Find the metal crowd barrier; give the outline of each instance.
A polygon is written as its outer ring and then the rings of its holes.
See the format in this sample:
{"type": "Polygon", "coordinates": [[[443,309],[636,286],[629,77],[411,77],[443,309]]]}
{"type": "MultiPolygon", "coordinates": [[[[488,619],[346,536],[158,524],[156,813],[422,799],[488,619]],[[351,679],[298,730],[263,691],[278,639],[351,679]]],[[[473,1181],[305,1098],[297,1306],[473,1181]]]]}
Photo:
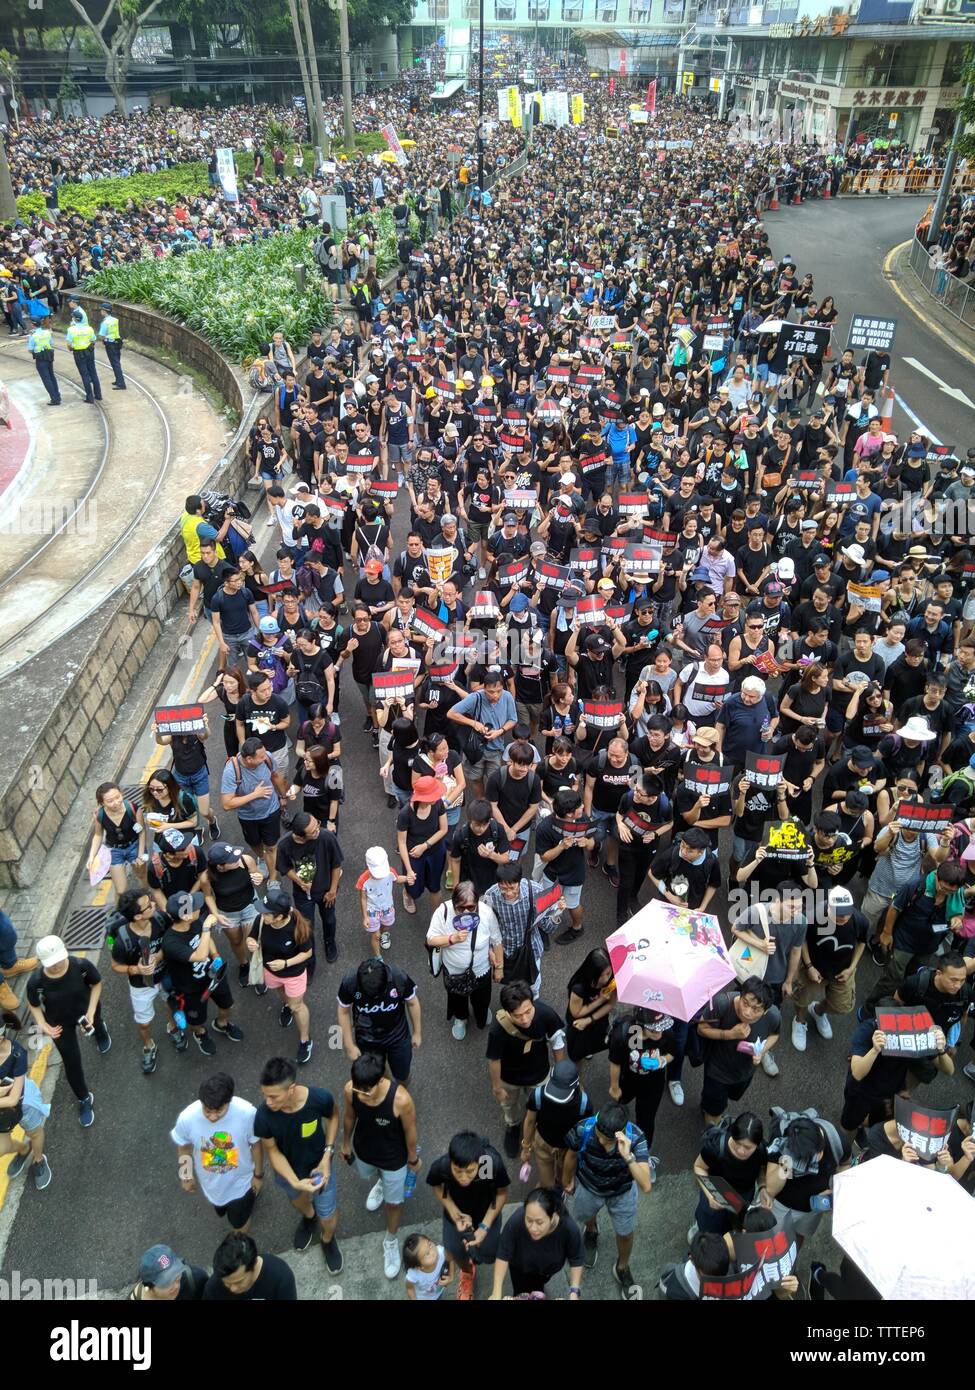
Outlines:
{"type": "Polygon", "coordinates": [[[975,289],[946,270],[937,268],[932,262],[927,249],[921,241],[915,237],[910,248],[909,263],[917,278],[928,295],[966,326],[975,329],[975,289]]]}

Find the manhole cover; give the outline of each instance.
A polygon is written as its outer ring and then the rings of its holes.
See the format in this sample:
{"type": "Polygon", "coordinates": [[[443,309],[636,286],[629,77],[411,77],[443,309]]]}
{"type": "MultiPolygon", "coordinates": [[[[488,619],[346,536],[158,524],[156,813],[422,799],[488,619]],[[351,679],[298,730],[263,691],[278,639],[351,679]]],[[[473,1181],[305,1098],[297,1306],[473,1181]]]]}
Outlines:
{"type": "Polygon", "coordinates": [[[89,906],[72,910],[66,927],[59,933],[65,945],[69,950],[97,950],[103,944],[109,912],[106,908],[89,906]]]}

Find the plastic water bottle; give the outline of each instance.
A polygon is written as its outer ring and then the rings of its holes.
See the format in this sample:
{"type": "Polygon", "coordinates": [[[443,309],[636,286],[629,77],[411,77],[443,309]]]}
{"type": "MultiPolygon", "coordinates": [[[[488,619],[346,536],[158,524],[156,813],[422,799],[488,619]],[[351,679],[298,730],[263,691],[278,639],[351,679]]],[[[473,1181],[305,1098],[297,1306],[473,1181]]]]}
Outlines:
{"type": "Polygon", "coordinates": [[[771,722],[767,714],[762,723],[760,734],[762,740],[766,741],[770,738],[771,722]]]}
{"type": "Polygon", "coordinates": [[[936,763],[929,772],[928,787],[929,794],[932,799],[940,799],[944,777],[942,767],[936,763]]]}
{"type": "Polygon", "coordinates": [[[173,1020],[176,1027],[180,1032],[185,1031],[187,1024],[186,1016],[184,1010],[180,1008],[173,1012],[173,1020]]]}
{"type": "Polygon", "coordinates": [[[212,959],[209,968],[209,972],[211,983],[215,984],[218,979],[219,973],[223,966],[223,961],[222,957],[218,956],[212,959]]]}
{"type": "MultiPolygon", "coordinates": [[[[414,1197],[417,1181],[417,1174],[414,1168],[408,1167],[404,1185],[404,1199],[408,1200],[414,1197]]],[[[419,1157],[421,1151],[420,1146],[417,1146],[417,1157],[419,1157]]]]}

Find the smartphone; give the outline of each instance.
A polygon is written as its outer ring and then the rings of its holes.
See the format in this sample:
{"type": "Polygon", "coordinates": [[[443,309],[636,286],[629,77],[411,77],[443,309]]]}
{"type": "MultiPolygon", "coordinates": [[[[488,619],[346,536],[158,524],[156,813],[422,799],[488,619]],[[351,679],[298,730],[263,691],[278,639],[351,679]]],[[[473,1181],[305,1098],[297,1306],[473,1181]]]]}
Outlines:
{"type": "Polygon", "coordinates": [[[82,1031],[88,1036],[94,1035],[94,1026],[86,1016],[82,1015],[77,1022],[82,1031]]]}
{"type": "Polygon", "coordinates": [[[831,1193],[816,1194],[810,1198],[810,1209],[817,1212],[829,1212],[832,1208],[831,1193]]]}
{"type": "Polygon", "coordinates": [[[316,1171],[311,1176],[311,1181],[314,1186],[317,1187],[321,1186],[324,1180],[321,1172],[316,1171]]]}

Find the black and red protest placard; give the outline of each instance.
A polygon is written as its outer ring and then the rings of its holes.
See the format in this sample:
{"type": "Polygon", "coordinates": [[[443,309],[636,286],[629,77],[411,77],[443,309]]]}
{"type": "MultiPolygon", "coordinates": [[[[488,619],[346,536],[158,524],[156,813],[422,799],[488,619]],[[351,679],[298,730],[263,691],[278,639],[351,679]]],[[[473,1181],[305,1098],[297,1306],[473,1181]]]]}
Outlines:
{"type": "Polygon", "coordinates": [[[582,701],[582,718],[589,727],[607,730],[617,730],[623,715],[623,703],[612,701],[582,701]]]}
{"type": "Polygon", "coordinates": [[[173,735],[201,732],[206,729],[205,708],[199,703],[156,707],[154,714],[155,727],[159,733],[173,735]]]}
{"type": "Polygon", "coordinates": [[[596,595],[591,595],[578,601],[576,605],[576,619],[579,626],[593,626],[605,624],[607,620],[605,601],[596,595]]]}
{"type": "Polygon", "coordinates": [[[910,1098],[896,1096],[894,1114],[897,1131],[904,1144],[915,1150],[922,1162],[932,1162],[945,1147],[959,1111],[959,1106],[937,1109],[925,1106],[910,1098]]]}
{"type": "Polygon", "coordinates": [[[699,796],[704,795],[713,796],[728,792],[731,782],[731,767],[716,762],[704,763],[691,761],[686,764],[684,770],[684,785],[699,796]]]}
{"type": "Polygon", "coordinates": [[[363,476],[372,472],[377,466],[379,462],[378,456],[370,454],[353,454],[349,453],[346,463],[347,472],[359,476],[363,476]]]}
{"type": "Polygon", "coordinates": [[[558,589],[564,588],[571,578],[571,572],[568,566],[564,566],[543,559],[536,567],[536,574],[543,587],[558,589]]]}
{"type": "Polygon", "coordinates": [[[428,610],[422,609],[416,609],[413,616],[411,627],[423,636],[431,640],[438,640],[448,632],[449,624],[428,610]]]}
{"type": "Polygon", "coordinates": [[[902,828],[928,833],[939,833],[952,824],[957,813],[951,805],[931,805],[917,799],[903,799],[898,803],[897,819],[902,828]]]}
{"type": "Polygon", "coordinates": [[[600,553],[598,549],[593,547],[583,547],[572,550],[570,554],[570,569],[577,572],[588,573],[598,569],[600,561],[600,553]]]}
{"type": "Polygon", "coordinates": [[[372,680],[374,698],[381,703],[388,703],[392,701],[408,702],[413,700],[415,681],[413,672],[409,670],[400,670],[374,674],[372,680]]]}
{"type": "Polygon", "coordinates": [[[750,782],[763,787],[772,787],[778,785],[782,778],[785,759],[783,755],[776,755],[746,751],[745,776],[750,782]]]}
{"type": "Polygon", "coordinates": [[[894,1004],[882,1005],[877,1009],[877,1028],[886,1036],[882,1052],[884,1056],[932,1057],[938,1054],[938,1045],[935,1036],[935,1024],[930,1012],[923,1006],[912,1007],[894,1004]]]}

